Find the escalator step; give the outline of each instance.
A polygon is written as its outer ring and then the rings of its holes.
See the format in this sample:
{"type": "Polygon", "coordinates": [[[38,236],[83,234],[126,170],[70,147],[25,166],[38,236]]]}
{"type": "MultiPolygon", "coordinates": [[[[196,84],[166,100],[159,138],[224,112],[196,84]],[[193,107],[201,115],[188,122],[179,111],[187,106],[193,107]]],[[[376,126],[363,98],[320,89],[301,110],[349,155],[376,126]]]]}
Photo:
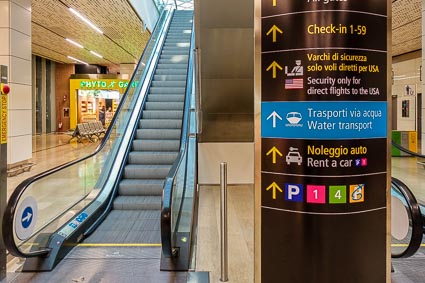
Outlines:
{"type": "Polygon", "coordinates": [[[176,63],[174,64],[159,64],[157,65],[157,69],[187,69],[187,64],[176,63]]]}
{"type": "MultiPolygon", "coordinates": [[[[160,218],[161,214],[160,210],[156,209],[154,210],[111,210],[107,217],[98,228],[99,233],[94,233],[83,241],[86,243],[161,243],[160,228],[160,218]]],[[[93,256],[92,251],[84,249],[85,255],[83,258],[88,258],[93,256]]]]}
{"type": "Polygon", "coordinates": [[[162,57],[162,54],[169,55],[189,55],[189,50],[185,50],[187,49],[183,50],[162,50],[161,55],[162,57]]]}
{"type": "Polygon", "coordinates": [[[186,80],[187,76],[185,75],[155,75],[154,77],[154,81],[184,81],[186,84],[186,80]]]}
{"type": "Polygon", "coordinates": [[[164,87],[171,88],[169,87],[175,88],[173,87],[185,88],[186,84],[186,81],[182,80],[178,81],[157,81],[153,80],[151,85],[153,86],[151,87],[164,87]]]}
{"type": "Polygon", "coordinates": [[[167,37],[165,42],[168,43],[178,43],[182,42],[186,43],[190,43],[191,38],[189,37],[191,36],[187,36],[186,30],[179,30],[181,31],[177,31],[171,34],[167,37]]]}
{"type": "Polygon", "coordinates": [[[180,102],[184,103],[185,95],[179,94],[174,94],[170,95],[166,94],[150,94],[149,96],[148,94],[147,101],[150,102],[180,102]]]}
{"type": "Polygon", "coordinates": [[[166,41],[164,45],[164,48],[189,48],[190,46],[190,40],[188,41],[186,41],[182,39],[180,42],[168,42],[166,41]]]}
{"type": "Polygon", "coordinates": [[[157,210],[153,210],[133,211],[116,211],[112,210],[109,215],[107,219],[110,219],[114,221],[118,221],[123,219],[127,219],[132,221],[132,222],[146,219],[155,220],[155,219],[159,220],[161,216],[160,217],[160,212],[157,210]]]}
{"type": "Polygon", "coordinates": [[[150,129],[180,129],[182,125],[182,121],[178,119],[143,119],[139,121],[139,128],[150,129]]]}
{"type": "Polygon", "coordinates": [[[135,138],[138,140],[142,139],[155,140],[180,140],[181,129],[137,129],[135,138]]]}
{"type": "MultiPolygon", "coordinates": [[[[143,119],[155,119],[162,120],[160,119],[173,120],[181,120],[183,116],[183,111],[162,111],[148,110],[144,110],[142,114],[143,119]]],[[[144,128],[149,128],[149,124],[146,124],[147,122],[143,122],[142,124],[139,124],[139,128],[144,128]],[[145,127],[141,125],[146,123],[145,127]]],[[[177,128],[181,127],[181,122],[180,124],[177,128]]],[[[174,123],[176,122],[171,122],[174,123]]]]}
{"type": "Polygon", "coordinates": [[[151,87],[149,91],[149,93],[158,94],[185,94],[185,87],[172,87],[168,88],[160,87],[151,87]]]}
{"type": "Polygon", "coordinates": [[[181,60],[184,60],[184,62],[187,62],[189,57],[189,54],[185,54],[187,55],[161,55],[160,58],[162,59],[175,60],[175,62],[177,62],[181,60]]]}
{"type": "Polygon", "coordinates": [[[160,196],[162,195],[164,180],[158,179],[159,180],[154,179],[150,180],[140,179],[124,179],[119,182],[118,194],[122,196],[141,196],[145,195],[160,196]]]}
{"type": "Polygon", "coordinates": [[[133,140],[132,149],[135,151],[178,151],[180,146],[180,141],[181,140],[178,139],[174,140],[133,140]]]}
{"type": "MultiPolygon", "coordinates": [[[[187,73],[187,69],[164,69],[158,70],[158,68],[155,72],[156,75],[185,75],[185,77],[187,73]]],[[[168,55],[171,56],[181,56],[179,55],[168,55]]]]}
{"type": "Polygon", "coordinates": [[[175,102],[171,103],[169,102],[146,102],[145,107],[146,110],[183,110],[184,107],[184,103],[182,102],[175,102]]]}
{"type": "Polygon", "coordinates": [[[161,209],[161,202],[162,196],[118,196],[114,199],[113,206],[113,210],[150,210],[161,209]]]}
{"type": "Polygon", "coordinates": [[[164,179],[167,175],[171,167],[171,165],[139,165],[127,164],[124,168],[123,177],[126,179],[164,179]]]}
{"type": "Polygon", "coordinates": [[[178,155],[178,152],[147,152],[133,151],[129,153],[128,165],[129,164],[147,164],[152,165],[157,164],[172,165],[176,159],[178,155]]]}

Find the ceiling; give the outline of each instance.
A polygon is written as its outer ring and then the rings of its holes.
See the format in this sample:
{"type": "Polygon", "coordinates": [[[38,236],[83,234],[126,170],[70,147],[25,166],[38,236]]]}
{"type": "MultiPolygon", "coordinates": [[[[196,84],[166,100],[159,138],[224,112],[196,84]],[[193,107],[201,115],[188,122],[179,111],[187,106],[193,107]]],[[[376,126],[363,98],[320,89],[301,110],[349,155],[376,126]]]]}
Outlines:
{"type": "Polygon", "coordinates": [[[422,0],[392,0],[392,55],[396,56],[414,51],[421,50],[422,42],[422,0]]]}
{"type": "MultiPolygon", "coordinates": [[[[76,63],[67,57],[68,55],[91,64],[107,66],[110,72],[118,72],[120,63],[137,63],[148,40],[150,35],[149,31],[145,31],[141,20],[137,15],[127,0],[32,0],[32,53],[61,63],[76,63]],[[99,33],[89,27],[68,10],[69,6],[78,11],[100,28],[105,34],[99,33]],[[73,45],[65,40],[65,37],[74,40],[85,47],[82,49],[73,45]],[[102,55],[105,58],[99,58],[92,54],[90,50],[102,55]]],[[[392,0],[392,55],[396,56],[421,49],[422,22],[421,15],[422,0],[392,0]]]]}
{"type": "Polygon", "coordinates": [[[118,72],[120,63],[137,63],[148,40],[150,35],[149,31],[144,31],[142,22],[130,5],[127,0],[32,0],[32,53],[61,63],[75,63],[68,55],[91,64],[96,64],[109,67],[110,72],[118,72]],[[104,32],[101,34],[91,28],[69,11],[69,7],[82,14],[104,32]],[[84,48],[78,48],[64,39],[68,38],[84,46],[84,48]],[[103,58],[93,55],[90,50],[100,54],[103,58]]]}

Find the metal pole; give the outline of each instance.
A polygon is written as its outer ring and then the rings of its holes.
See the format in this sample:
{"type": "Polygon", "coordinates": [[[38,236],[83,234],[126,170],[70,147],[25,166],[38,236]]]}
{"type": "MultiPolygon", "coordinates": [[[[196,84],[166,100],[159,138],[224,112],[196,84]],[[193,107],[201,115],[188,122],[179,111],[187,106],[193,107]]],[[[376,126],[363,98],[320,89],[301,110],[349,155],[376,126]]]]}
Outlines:
{"type": "Polygon", "coordinates": [[[221,207],[220,211],[221,219],[221,276],[220,281],[224,282],[228,282],[228,252],[227,229],[227,163],[223,162],[220,165],[220,182],[221,190],[220,195],[221,207]]]}
{"type": "Polygon", "coordinates": [[[200,134],[202,133],[203,122],[202,119],[202,96],[201,89],[202,91],[201,84],[201,52],[199,48],[195,48],[195,76],[196,94],[195,98],[196,100],[197,122],[197,133],[200,134]]]}

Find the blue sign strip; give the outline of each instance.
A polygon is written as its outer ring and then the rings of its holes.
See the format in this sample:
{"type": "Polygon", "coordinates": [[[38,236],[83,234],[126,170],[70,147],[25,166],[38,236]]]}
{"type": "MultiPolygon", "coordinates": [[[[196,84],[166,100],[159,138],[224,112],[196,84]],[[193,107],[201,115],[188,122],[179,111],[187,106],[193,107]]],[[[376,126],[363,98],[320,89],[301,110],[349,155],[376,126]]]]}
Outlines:
{"type": "Polygon", "coordinates": [[[387,138],[387,102],[366,102],[340,101],[336,102],[328,101],[324,102],[263,102],[261,116],[262,125],[261,136],[265,138],[309,139],[323,140],[332,139],[354,139],[387,138]]]}
{"type": "Polygon", "coordinates": [[[31,225],[33,217],[33,209],[29,206],[25,208],[22,214],[21,219],[22,227],[25,229],[29,227],[31,225]]]}

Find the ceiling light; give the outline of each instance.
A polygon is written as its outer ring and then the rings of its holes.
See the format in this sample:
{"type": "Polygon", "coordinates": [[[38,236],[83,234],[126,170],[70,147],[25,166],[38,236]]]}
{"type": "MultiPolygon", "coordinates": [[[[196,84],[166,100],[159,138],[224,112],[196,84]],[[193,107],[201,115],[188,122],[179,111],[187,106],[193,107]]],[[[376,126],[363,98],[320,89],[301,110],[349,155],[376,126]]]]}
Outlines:
{"type": "Polygon", "coordinates": [[[102,34],[103,34],[103,31],[102,31],[86,18],[76,11],[74,9],[70,8],[69,9],[70,11],[82,20],[87,24],[98,32],[102,34]]]}
{"type": "Polygon", "coordinates": [[[103,58],[103,56],[93,51],[91,51],[89,52],[96,56],[100,58],[103,58]]]}
{"type": "Polygon", "coordinates": [[[89,64],[85,62],[75,58],[71,56],[67,56],[68,58],[83,64],[88,65],[89,65],[89,64]]]}
{"type": "Polygon", "coordinates": [[[76,46],[80,48],[84,48],[82,45],[70,39],[66,38],[65,40],[76,46]]]}
{"type": "Polygon", "coordinates": [[[400,80],[404,80],[417,78],[421,77],[418,75],[417,76],[413,76],[405,77],[401,76],[397,78],[395,78],[393,79],[397,81],[400,80]]]}

